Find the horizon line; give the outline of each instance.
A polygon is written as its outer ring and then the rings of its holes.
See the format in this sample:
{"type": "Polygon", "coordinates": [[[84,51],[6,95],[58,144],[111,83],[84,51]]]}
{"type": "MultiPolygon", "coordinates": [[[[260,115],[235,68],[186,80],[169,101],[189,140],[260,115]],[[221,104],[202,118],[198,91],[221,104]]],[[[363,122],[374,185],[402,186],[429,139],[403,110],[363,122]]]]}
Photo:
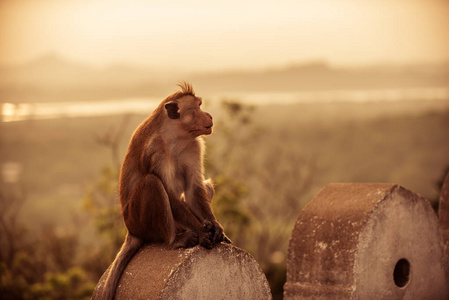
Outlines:
{"type": "Polygon", "coordinates": [[[248,66],[240,67],[236,65],[225,68],[211,68],[207,69],[201,68],[191,71],[179,69],[175,65],[159,66],[146,64],[139,64],[133,61],[117,60],[99,64],[92,63],[87,59],[76,59],[54,51],[50,51],[31,58],[22,60],[21,62],[0,62],[0,69],[6,69],[24,67],[31,65],[44,60],[54,61],[88,67],[93,69],[102,70],[118,67],[125,67],[146,70],[158,70],[168,73],[173,72],[175,67],[177,72],[192,73],[200,74],[203,73],[230,73],[253,72],[261,72],[280,71],[299,68],[320,67],[330,69],[364,69],[384,67],[394,67],[398,68],[409,67],[424,67],[449,66],[449,60],[441,61],[425,61],[405,62],[381,61],[366,63],[351,63],[341,64],[332,62],[324,58],[314,58],[260,66],[248,66]]]}

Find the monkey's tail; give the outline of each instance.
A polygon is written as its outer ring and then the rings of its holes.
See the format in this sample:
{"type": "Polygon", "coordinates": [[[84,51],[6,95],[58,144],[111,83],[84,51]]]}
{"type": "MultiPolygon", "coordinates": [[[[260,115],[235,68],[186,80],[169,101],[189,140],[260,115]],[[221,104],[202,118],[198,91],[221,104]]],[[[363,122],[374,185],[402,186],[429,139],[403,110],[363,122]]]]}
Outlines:
{"type": "Polygon", "coordinates": [[[111,267],[102,293],[101,300],[113,300],[115,296],[116,289],[122,274],[126,267],[129,262],[132,258],[143,245],[143,240],[137,238],[133,236],[128,232],[125,241],[115,259],[111,267]]]}

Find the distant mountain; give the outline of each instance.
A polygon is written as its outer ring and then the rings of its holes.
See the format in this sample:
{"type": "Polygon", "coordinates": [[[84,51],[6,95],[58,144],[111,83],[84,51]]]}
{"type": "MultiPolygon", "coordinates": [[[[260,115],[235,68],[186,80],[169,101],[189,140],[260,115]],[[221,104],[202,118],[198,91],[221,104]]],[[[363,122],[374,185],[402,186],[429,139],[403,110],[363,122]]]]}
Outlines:
{"type": "Polygon", "coordinates": [[[117,64],[101,68],[97,68],[83,63],[71,61],[56,55],[46,55],[23,65],[17,66],[0,67],[0,102],[72,101],[83,100],[96,100],[129,97],[164,96],[175,89],[175,84],[181,80],[191,81],[197,90],[204,94],[213,95],[219,93],[246,92],[282,92],[320,90],[359,89],[410,88],[435,87],[449,87],[449,64],[441,65],[423,65],[395,66],[387,65],[358,68],[335,67],[323,62],[313,62],[263,70],[196,73],[187,74],[174,71],[164,71],[123,64],[117,64]]]}
{"type": "Polygon", "coordinates": [[[71,61],[55,55],[48,55],[19,66],[0,67],[0,102],[21,102],[56,101],[96,100],[163,93],[158,84],[157,77],[154,71],[147,69],[117,64],[102,68],[96,68],[90,65],[71,61]]]}
{"type": "Polygon", "coordinates": [[[441,65],[424,65],[394,66],[388,65],[359,68],[351,68],[335,67],[322,63],[313,63],[315,64],[298,65],[277,69],[273,69],[261,72],[246,72],[214,74],[205,74],[195,78],[199,85],[209,91],[227,91],[232,90],[240,92],[246,91],[257,92],[280,92],[324,90],[380,89],[397,88],[449,87],[449,64],[441,65]]]}

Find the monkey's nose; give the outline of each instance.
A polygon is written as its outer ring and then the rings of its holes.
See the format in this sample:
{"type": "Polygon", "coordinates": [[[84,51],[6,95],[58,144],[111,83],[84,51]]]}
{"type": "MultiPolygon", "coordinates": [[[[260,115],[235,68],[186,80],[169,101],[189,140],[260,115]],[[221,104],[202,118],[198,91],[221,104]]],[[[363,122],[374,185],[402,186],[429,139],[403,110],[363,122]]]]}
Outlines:
{"type": "Polygon", "coordinates": [[[205,114],[212,120],[213,119],[211,115],[208,113],[205,114]]]}

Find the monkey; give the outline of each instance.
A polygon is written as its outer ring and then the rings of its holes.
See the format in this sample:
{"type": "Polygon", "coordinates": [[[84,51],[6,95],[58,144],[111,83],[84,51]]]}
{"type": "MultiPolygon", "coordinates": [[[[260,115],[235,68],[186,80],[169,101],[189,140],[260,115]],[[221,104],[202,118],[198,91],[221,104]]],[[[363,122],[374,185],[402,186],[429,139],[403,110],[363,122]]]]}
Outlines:
{"type": "Polygon", "coordinates": [[[205,146],[202,137],[212,134],[213,120],[211,115],[201,109],[202,98],[196,96],[191,84],[184,82],[177,85],[182,89],[165,98],[147,119],[142,122],[133,133],[121,167],[119,179],[119,195],[122,216],[127,230],[125,241],[111,266],[102,294],[101,299],[112,300],[122,274],[128,263],[145,243],[156,243],[167,244],[173,248],[189,248],[198,245],[210,249],[222,242],[231,243],[222,226],[217,220],[212,210],[211,204],[214,193],[213,181],[204,179],[203,155],[205,146]]]}

